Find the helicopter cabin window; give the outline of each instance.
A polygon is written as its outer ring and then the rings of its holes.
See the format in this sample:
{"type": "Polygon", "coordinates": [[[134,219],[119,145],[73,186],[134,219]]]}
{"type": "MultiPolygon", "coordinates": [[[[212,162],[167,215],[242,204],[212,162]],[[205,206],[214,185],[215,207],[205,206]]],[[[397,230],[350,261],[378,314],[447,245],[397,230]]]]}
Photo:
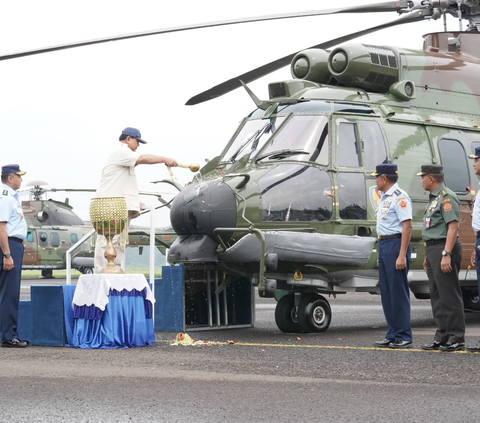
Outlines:
{"type": "Polygon", "coordinates": [[[264,151],[257,158],[257,160],[272,160],[285,159],[299,161],[314,161],[323,165],[328,165],[329,148],[328,141],[328,117],[319,115],[315,116],[301,115],[303,116],[293,116],[278,133],[268,144],[264,151]]]}
{"type": "Polygon", "coordinates": [[[53,231],[50,235],[50,240],[51,246],[55,248],[55,247],[59,247],[60,243],[59,234],[54,232],[53,231]]]}
{"type": "Polygon", "coordinates": [[[355,130],[355,124],[351,123],[341,122],[338,127],[338,167],[359,167],[360,163],[359,156],[358,142],[355,130]]]}
{"type": "Polygon", "coordinates": [[[39,240],[39,245],[42,247],[47,247],[48,245],[48,238],[46,233],[44,232],[40,232],[38,236],[39,240]]]}
{"type": "Polygon", "coordinates": [[[367,208],[365,184],[365,179],[364,174],[358,173],[339,173],[337,177],[338,189],[339,211],[339,215],[341,219],[350,220],[363,220],[367,219],[367,208]]]}
{"type": "Polygon", "coordinates": [[[358,123],[364,149],[365,169],[375,169],[377,164],[386,163],[388,158],[382,133],[378,122],[371,120],[360,120],[358,123]]]}
{"type": "Polygon", "coordinates": [[[276,118],[254,120],[246,121],[223,157],[223,161],[235,162],[237,160],[245,154],[251,154],[253,151],[261,149],[274,133],[277,131],[287,117],[274,117],[276,118]]]}
{"type": "Polygon", "coordinates": [[[77,242],[78,242],[78,235],[75,233],[73,233],[70,235],[71,239],[71,243],[74,244],[77,242]]]}
{"type": "Polygon", "coordinates": [[[444,169],[444,173],[445,185],[447,186],[456,193],[466,193],[467,189],[470,185],[470,181],[467,160],[465,151],[462,145],[459,141],[450,139],[441,139],[439,142],[439,149],[443,167],[444,169]]]}
{"type": "Polygon", "coordinates": [[[259,180],[262,202],[262,215],[263,221],[274,222],[291,222],[326,221],[331,219],[333,206],[332,183],[330,177],[327,172],[315,167],[300,165],[283,164],[276,167],[266,174],[259,180]]]}
{"type": "MultiPolygon", "coordinates": [[[[477,147],[480,147],[480,141],[473,141],[471,144],[471,154],[474,154],[477,147]]],[[[475,175],[479,181],[480,181],[480,175],[475,175]]]]}
{"type": "Polygon", "coordinates": [[[33,242],[34,240],[34,233],[29,231],[28,233],[27,231],[26,241],[29,242],[33,242]]]}

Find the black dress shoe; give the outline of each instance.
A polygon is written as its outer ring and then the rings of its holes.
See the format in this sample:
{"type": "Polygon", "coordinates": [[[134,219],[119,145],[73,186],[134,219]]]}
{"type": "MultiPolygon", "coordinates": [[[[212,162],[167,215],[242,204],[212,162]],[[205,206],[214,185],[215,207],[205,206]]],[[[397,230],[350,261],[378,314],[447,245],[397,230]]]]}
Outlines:
{"type": "Polygon", "coordinates": [[[461,342],[459,343],[448,343],[440,346],[439,349],[440,351],[447,352],[460,351],[464,351],[465,349],[465,343],[461,342]]]}
{"type": "Polygon", "coordinates": [[[394,340],[391,340],[385,339],[381,341],[375,341],[373,345],[376,347],[382,348],[386,348],[389,347],[390,344],[394,342],[394,340]]]}
{"type": "Polygon", "coordinates": [[[399,349],[406,348],[410,348],[412,344],[412,341],[399,340],[395,340],[395,341],[390,343],[389,346],[389,348],[395,348],[399,349]]]}
{"type": "Polygon", "coordinates": [[[424,350],[439,350],[440,348],[443,344],[437,341],[433,341],[432,343],[425,344],[420,347],[424,350]]]}
{"type": "Polygon", "coordinates": [[[12,348],[23,348],[28,346],[30,342],[26,341],[22,341],[17,338],[15,338],[10,341],[2,341],[1,343],[1,347],[12,348]]]}
{"type": "Polygon", "coordinates": [[[477,344],[472,346],[468,346],[466,347],[466,351],[471,352],[480,352],[480,343],[477,344]]]}

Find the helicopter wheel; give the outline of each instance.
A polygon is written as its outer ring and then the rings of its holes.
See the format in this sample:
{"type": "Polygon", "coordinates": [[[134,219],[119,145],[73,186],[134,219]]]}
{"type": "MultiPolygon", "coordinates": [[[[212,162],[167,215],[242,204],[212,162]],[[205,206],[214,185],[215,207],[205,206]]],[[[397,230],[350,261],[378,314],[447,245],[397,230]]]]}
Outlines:
{"type": "Polygon", "coordinates": [[[474,290],[467,289],[462,287],[462,291],[464,306],[465,311],[467,311],[480,312],[480,300],[478,292],[478,289],[472,289],[474,290]]]}
{"type": "Polygon", "coordinates": [[[294,294],[289,294],[282,297],[278,302],[275,309],[275,319],[277,326],[282,332],[287,333],[297,333],[301,331],[297,318],[297,308],[295,305],[295,301],[294,294]]]}
{"type": "Polygon", "coordinates": [[[331,319],[331,309],[327,300],[322,296],[315,294],[302,294],[298,308],[298,322],[301,329],[306,333],[317,333],[326,331],[330,325],[331,319]]]}
{"type": "Polygon", "coordinates": [[[45,269],[41,271],[41,275],[45,278],[53,278],[53,270],[49,269],[45,269]]]}
{"type": "Polygon", "coordinates": [[[92,274],[94,273],[92,268],[83,268],[82,271],[83,274],[92,274]]]}

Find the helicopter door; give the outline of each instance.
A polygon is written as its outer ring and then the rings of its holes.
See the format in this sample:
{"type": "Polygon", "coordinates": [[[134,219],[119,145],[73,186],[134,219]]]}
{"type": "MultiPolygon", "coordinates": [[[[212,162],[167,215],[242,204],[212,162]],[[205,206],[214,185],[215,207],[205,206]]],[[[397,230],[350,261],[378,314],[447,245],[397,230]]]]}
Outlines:
{"type": "Polygon", "coordinates": [[[36,230],[32,229],[28,229],[27,236],[24,244],[25,246],[25,251],[22,264],[25,266],[28,265],[34,265],[39,264],[38,251],[38,247],[36,230]]]}

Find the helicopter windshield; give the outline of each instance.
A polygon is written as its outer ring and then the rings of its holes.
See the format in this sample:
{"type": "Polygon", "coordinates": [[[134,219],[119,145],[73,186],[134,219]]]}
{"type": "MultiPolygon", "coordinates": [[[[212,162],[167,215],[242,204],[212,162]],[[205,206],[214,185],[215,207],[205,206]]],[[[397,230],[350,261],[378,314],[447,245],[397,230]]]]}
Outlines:
{"type": "Polygon", "coordinates": [[[260,161],[283,159],[298,161],[315,161],[320,164],[328,165],[328,117],[320,115],[311,116],[305,115],[297,116],[292,117],[269,143],[258,159],[260,161]]]}
{"type": "Polygon", "coordinates": [[[249,154],[257,149],[261,149],[264,145],[282,124],[286,117],[278,117],[269,119],[247,121],[235,138],[224,156],[224,160],[232,162],[236,161],[241,154],[246,150],[249,154]]]}

